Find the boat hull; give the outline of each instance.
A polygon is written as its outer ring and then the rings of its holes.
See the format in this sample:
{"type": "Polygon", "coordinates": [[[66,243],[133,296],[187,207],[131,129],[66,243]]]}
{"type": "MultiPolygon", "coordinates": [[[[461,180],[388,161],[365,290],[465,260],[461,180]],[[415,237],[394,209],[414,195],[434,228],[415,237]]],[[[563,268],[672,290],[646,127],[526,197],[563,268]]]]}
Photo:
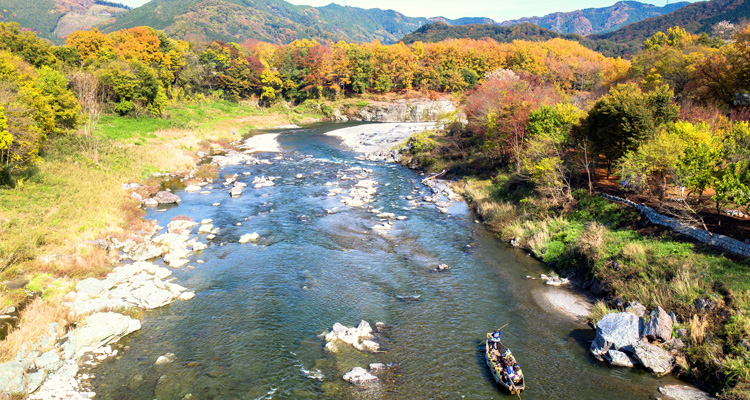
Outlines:
{"type": "Polygon", "coordinates": [[[501,368],[503,368],[493,361],[490,355],[490,350],[489,341],[487,341],[485,345],[485,360],[488,367],[494,379],[499,386],[511,394],[522,393],[525,388],[525,377],[521,378],[520,382],[514,385],[507,385],[504,381],[503,382],[501,368]]]}

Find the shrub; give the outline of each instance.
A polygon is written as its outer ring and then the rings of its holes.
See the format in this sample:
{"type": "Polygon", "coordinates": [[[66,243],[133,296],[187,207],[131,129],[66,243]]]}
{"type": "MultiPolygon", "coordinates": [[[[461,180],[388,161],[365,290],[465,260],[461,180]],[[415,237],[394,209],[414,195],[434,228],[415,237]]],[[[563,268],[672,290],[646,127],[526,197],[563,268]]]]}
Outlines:
{"type": "Polygon", "coordinates": [[[136,106],[134,102],[129,100],[123,100],[115,104],[114,108],[115,112],[121,116],[125,116],[131,113],[135,110],[136,106]]]}

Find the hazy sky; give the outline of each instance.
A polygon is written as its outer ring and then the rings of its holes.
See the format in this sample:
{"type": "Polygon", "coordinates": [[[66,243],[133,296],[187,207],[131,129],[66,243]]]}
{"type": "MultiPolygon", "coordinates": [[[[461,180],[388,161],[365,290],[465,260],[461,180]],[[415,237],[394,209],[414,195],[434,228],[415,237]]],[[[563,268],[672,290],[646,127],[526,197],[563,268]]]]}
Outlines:
{"type": "MultiPolygon", "coordinates": [[[[450,0],[380,0],[376,1],[368,0],[286,0],[291,3],[318,6],[326,5],[333,2],[338,4],[364,8],[373,8],[392,9],[412,17],[429,17],[442,16],[453,19],[461,17],[488,17],[498,21],[501,21],[523,17],[540,16],[559,11],[571,11],[579,9],[595,7],[607,7],[617,2],[617,0],[571,0],[563,2],[558,0],[467,0],[462,1],[450,0]]],[[[119,0],[123,3],[132,6],[138,6],[144,4],[149,0],[119,0]]],[[[640,0],[644,2],[664,6],[667,0],[640,0]]]]}

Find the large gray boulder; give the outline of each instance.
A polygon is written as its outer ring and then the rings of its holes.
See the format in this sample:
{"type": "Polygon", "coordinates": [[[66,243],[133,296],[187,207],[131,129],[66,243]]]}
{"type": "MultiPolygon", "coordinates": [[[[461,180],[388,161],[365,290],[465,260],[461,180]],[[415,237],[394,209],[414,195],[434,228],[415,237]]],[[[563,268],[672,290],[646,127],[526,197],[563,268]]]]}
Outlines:
{"type": "Polygon", "coordinates": [[[673,320],[663,308],[658,307],[651,312],[649,320],[644,329],[644,336],[651,340],[659,340],[665,342],[672,340],[672,334],[673,320]]]}
{"type": "Polygon", "coordinates": [[[697,388],[681,385],[667,385],[658,389],[660,393],[670,400],[711,400],[715,398],[697,388]]]}
{"type": "Polygon", "coordinates": [[[632,346],[639,342],[641,330],[641,320],[637,315],[627,312],[621,313],[612,313],[604,316],[596,325],[596,338],[590,348],[591,353],[602,361],[604,356],[611,349],[628,352],[632,352],[632,346]]]}
{"type": "Polygon", "coordinates": [[[80,327],[67,335],[67,342],[64,347],[65,356],[68,358],[81,354],[87,350],[97,348],[108,343],[115,342],[124,336],[139,329],[141,325],[140,321],[114,312],[106,312],[91,315],[85,319],[84,324],[80,327]]]}
{"type": "Polygon", "coordinates": [[[633,346],[635,359],[639,362],[647,369],[659,376],[669,373],[673,369],[674,357],[669,352],[655,345],[641,341],[633,346]]]}
{"type": "Polygon", "coordinates": [[[166,191],[159,191],[153,198],[160,204],[179,204],[181,201],[180,197],[170,192],[166,191]]]}

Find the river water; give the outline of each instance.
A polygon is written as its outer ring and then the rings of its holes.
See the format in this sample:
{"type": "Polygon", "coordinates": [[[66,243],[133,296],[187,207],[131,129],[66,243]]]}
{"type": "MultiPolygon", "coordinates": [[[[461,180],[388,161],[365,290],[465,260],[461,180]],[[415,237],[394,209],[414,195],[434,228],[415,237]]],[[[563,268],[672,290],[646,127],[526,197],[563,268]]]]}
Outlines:
{"type": "Polygon", "coordinates": [[[226,167],[221,174],[239,174],[239,180],[248,184],[257,176],[277,176],[276,186],[254,190],[251,184],[240,198],[232,199],[221,184],[214,184],[211,195],[179,192],[183,202],[177,207],[148,213],[164,227],[175,216],[186,215],[198,221],[209,217],[221,231],[206,250],[193,256],[189,266],[173,271],[178,283],[197,293],[195,298],[143,314],[143,329],[119,341],[120,356],[91,370],[96,399],[514,399],[498,390],[485,365],[480,344],[487,332],[506,324],[502,335],[526,373],[527,387],[523,399],[652,399],[658,386],[675,382],[673,378],[656,379],[644,371],[611,368],[597,362],[586,352],[594,331],[538,302],[540,292],[547,289],[537,280],[524,279],[548,271],[540,263],[501,242],[483,228],[463,203],[451,207],[451,214],[438,213],[434,205],[411,206],[405,197],[428,194],[419,174],[397,165],[360,161],[335,138],[322,134],[347,125],[319,124],[278,136],[284,152],[256,154],[268,163],[226,167]],[[353,327],[362,320],[387,324],[379,340],[387,351],[370,355],[352,349],[334,354],[324,351],[320,334],[337,322],[353,327]],[[381,235],[370,228],[382,222],[365,208],[343,206],[339,196],[328,196],[332,186],[349,187],[366,175],[380,184],[371,207],[409,218],[393,222],[393,230],[381,235]],[[381,373],[382,382],[365,390],[343,381],[342,375],[357,366],[366,367],[373,362],[392,363],[393,367],[381,373]],[[256,244],[238,244],[239,236],[255,231],[262,237],[256,244]],[[155,366],[157,356],[174,353],[174,362],[155,366]],[[439,274],[428,271],[443,262],[452,268],[439,274]]]}

